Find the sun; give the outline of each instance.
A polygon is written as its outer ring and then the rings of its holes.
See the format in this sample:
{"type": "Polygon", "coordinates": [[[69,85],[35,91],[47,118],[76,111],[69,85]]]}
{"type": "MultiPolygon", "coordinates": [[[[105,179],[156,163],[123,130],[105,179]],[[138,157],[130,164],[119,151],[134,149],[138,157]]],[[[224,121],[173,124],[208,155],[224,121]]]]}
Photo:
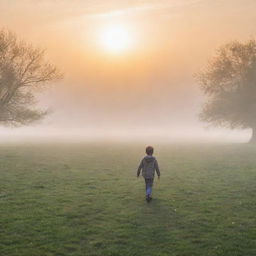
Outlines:
{"type": "Polygon", "coordinates": [[[117,25],[109,25],[103,28],[101,32],[100,33],[100,42],[103,48],[107,51],[111,53],[119,54],[128,50],[132,45],[132,36],[131,34],[125,26],[116,24],[117,25]]]}

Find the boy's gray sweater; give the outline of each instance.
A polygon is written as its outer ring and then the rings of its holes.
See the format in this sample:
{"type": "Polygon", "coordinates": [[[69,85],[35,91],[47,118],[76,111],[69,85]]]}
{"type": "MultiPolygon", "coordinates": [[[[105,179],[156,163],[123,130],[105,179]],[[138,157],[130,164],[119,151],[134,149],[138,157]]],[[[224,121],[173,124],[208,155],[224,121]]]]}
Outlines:
{"type": "Polygon", "coordinates": [[[137,175],[138,177],[140,174],[142,168],[142,176],[146,179],[150,179],[154,178],[155,171],[156,171],[158,176],[160,176],[160,172],[159,168],[158,163],[155,157],[148,155],[142,159],[140,164],[138,168],[137,175]]]}

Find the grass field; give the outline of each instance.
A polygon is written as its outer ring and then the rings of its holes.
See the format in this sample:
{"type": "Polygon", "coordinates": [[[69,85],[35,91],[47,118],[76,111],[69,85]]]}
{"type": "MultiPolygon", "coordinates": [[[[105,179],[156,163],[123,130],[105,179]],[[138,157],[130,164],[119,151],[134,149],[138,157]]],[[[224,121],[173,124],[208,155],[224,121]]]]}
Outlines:
{"type": "Polygon", "coordinates": [[[148,205],[144,199],[144,182],[142,178],[137,179],[135,175],[138,163],[143,155],[144,146],[128,144],[19,144],[0,145],[0,256],[59,256],[63,255],[86,256],[195,256],[256,256],[256,147],[242,144],[226,145],[184,145],[155,145],[156,153],[162,173],[161,181],[156,180],[154,186],[154,200],[148,205]]]}

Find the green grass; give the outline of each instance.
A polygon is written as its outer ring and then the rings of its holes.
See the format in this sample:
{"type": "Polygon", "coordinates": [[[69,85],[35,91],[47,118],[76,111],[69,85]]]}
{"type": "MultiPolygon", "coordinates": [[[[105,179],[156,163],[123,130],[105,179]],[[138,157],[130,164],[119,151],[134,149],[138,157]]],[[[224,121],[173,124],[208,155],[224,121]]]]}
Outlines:
{"type": "Polygon", "coordinates": [[[145,146],[133,144],[61,144],[12,144],[0,146],[0,256],[48,256],[52,255],[97,256],[199,256],[256,256],[256,224],[255,220],[256,206],[256,147],[249,145],[155,145],[156,153],[162,173],[161,181],[156,180],[154,186],[154,200],[148,205],[144,199],[144,180],[136,178],[135,174],[145,146]]]}

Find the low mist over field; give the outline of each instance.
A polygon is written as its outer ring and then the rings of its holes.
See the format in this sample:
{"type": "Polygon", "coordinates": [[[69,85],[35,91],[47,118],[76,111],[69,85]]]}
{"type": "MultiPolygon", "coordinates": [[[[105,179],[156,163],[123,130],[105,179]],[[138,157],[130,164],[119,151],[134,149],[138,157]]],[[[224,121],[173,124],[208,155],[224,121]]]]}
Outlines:
{"type": "Polygon", "coordinates": [[[209,124],[200,122],[198,116],[206,99],[200,90],[195,76],[215,53],[218,47],[233,40],[244,41],[254,37],[256,18],[255,14],[256,2],[252,0],[230,0],[220,1],[201,0],[123,1],[84,1],[80,0],[72,1],[0,0],[0,27],[8,29],[16,33],[18,37],[46,50],[47,58],[59,68],[65,76],[61,81],[50,83],[47,89],[38,92],[38,105],[51,112],[42,122],[21,128],[0,127],[0,140],[59,138],[94,140],[92,139],[137,140],[184,141],[226,141],[245,142],[250,138],[251,129],[230,131],[225,129],[207,128],[209,124]]]}

